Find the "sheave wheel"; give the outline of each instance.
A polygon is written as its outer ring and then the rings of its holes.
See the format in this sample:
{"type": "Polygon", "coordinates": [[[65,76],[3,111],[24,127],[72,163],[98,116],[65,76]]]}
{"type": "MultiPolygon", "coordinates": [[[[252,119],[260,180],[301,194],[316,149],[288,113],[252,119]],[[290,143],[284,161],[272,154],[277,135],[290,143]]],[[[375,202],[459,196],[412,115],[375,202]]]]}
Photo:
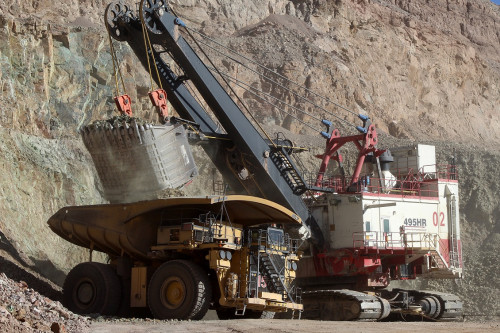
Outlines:
{"type": "Polygon", "coordinates": [[[63,287],[63,302],[66,307],[72,311],[80,314],[99,313],[105,315],[116,315],[121,301],[121,286],[119,278],[113,268],[109,265],[91,262],[85,262],[76,266],[70,271],[65,280],[63,287]]]}
{"type": "Polygon", "coordinates": [[[162,264],[155,272],[150,281],[148,291],[148,305],[155,318],[162,319],[186,319],[199,320],[205,315],[208,309],[211,295],[211,286],[208,275],[201,267],[189,261],[181,260],[175,260],[162,264]]]}

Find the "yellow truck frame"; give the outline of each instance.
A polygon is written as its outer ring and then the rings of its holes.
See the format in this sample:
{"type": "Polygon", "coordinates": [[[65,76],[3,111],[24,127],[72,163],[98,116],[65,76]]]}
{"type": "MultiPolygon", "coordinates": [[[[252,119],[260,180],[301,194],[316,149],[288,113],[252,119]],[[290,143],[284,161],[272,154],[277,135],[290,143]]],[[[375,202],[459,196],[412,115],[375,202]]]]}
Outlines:
{"type": "Polygon", "coordinates": [[[142,310],[149,310],[158,319],[201,319],[209,308],[215,309],[221,319],[241,317],[246,318],[257,318],[264,312],[302,311],[300,292],[294,283],[297,266],[299,241],[291,238],[283,229],[298,228],[302,223],[299,217],[289,210],[268,200],[247,196],[232,195],[222,197],[174,198],[123,204],[64,207],[47,221],[52,230],[63,238],[77,245],[109,254],[110,264],[90,262],[80,264],[69,273],[63,288],[64,302],[67,307],[76,313],[89,313],[96,312],[109,315],[135,315],[142,310]]]}

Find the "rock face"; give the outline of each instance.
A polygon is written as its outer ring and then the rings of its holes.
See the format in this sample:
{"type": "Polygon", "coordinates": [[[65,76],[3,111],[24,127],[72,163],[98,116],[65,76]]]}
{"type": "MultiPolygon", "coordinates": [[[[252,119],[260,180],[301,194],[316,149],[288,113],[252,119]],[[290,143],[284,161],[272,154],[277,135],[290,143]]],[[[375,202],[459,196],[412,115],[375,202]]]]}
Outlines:
{"type": "MultiPolygon", "coordinates": [[[[354,111],[368,114],[387,137],[437,142],[440,151],[449,156],[453,146],[457,148],[461,170],[462,235],[466,262],[465,281],[438,285],[465,297],[468,314],[493,314],[499,294],[497,275],[500,200],[497,195],[500,185],[494,172],[500,160],[500,150],[495,145],[500,133],[500,10],[487,0],[351,0],[256,0],[252,1],[232,0],[171,0],[170,5],[190,26],[268,67],[274,71],[354,111]]],[[[46,219],[64,205],[94,204],[103,202],[95,170],[77,132],[80,127],[94,120],[107,118],[114,114],[115,80],[106,32],[101,22],[107,0],[46,1],[0,0],[0,197],[0,230],[7,240],[30,258],[25,263],[60,283],[64,272],[87,258],[86,252],[62,241],[47,228],[46,219]]],[[[336,119],[333,114],[351,122],[356,121],[353,116],[313,95],[308,95],[322,110],[306,104],[296,95],[286,90],[276,88],[252,73],[223,61],[217,53],[211,52],[215,62],[250,85],[311,114],[302,116],[295,108],[284,106],[282,111],[260,103],[248,93],[243,96],[258,121],[267,127],[298,134],[318,136],[316,132],[294,118],[320,128],[314,117],[336,119]]],[[[135,113],[149,120],[155,117],[147,96],[149,78],[126,45],[115,42],[126,91],[132,97],[135,113]]],[[[213,167],[204,157],[202,152],[195,151],[201,177],[183,192],[188,195],[212,193],[213,167]]],[[[342,134],[348,134],[351,129],[339,123],[342,134]]],[[[430,281],[429,286],[435,288],[436,281],[430,281]]],[[[293,84],[283,83],[289,89],[293,84]]]]}

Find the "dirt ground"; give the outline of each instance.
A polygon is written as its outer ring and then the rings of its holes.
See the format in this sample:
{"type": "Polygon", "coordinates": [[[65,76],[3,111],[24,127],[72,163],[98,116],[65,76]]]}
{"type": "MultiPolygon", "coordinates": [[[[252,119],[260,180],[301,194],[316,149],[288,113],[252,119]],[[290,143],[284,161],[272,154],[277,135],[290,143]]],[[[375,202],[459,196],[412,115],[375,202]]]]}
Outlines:
{"type": "Polygon", "coordinates": [[[217,320],[199,321],[162,321],[137,323],[115,322],[108,322],[104,323],[94,322],[91,326],[90,330],[95,333],[120,332],[140,333],[145,332],[149,333],[174,331],[178,333],[207,332],[221,333],[228,332],[240,333],[255,332],[348,332],[353,333],[372,332],[377,333],[394,332],[431,332],[435,333],[444,332],[464,333],[469,332],[500,332],[500,321],[483,323],[469,322],[454,323],[414,322],[328,322],[305,320],[282,320],[260,319],[243,319],[241,320],[221,321],[217,320]]]}

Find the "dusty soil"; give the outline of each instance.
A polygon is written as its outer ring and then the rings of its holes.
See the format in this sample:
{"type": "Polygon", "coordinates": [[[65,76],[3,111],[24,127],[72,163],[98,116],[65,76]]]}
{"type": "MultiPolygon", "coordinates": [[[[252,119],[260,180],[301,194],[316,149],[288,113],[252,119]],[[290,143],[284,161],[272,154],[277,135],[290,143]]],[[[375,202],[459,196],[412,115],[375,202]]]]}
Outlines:
{"type": "Polygon", "coordinates": [[[175,321],[134,323],[115,322],[109,323],[94,322],[91,327],[91,331],[95,333],[120,332],[132,332],[137,333],[146,332],[150,333],[174,331],[178,333],[205,332],[212,332],[216,333],[233,332],[243,333],[254,332],[333,332],[331,331],[356,333],[369,332],[375,333],[396,332],[418,332],[431,331],[436,333],[445,332],[463,333],[470,332],[498,332],[500,328],[500,322],[476,323],[469,322],[453,323],[409,322],[392,322],[388,323],[382,322],[326,322],[306,320],[274,320],[266,319],[254,320],[246,319],[244,320],[220,321],[212,320],[208,321],[192,322],[175,321]]]}

